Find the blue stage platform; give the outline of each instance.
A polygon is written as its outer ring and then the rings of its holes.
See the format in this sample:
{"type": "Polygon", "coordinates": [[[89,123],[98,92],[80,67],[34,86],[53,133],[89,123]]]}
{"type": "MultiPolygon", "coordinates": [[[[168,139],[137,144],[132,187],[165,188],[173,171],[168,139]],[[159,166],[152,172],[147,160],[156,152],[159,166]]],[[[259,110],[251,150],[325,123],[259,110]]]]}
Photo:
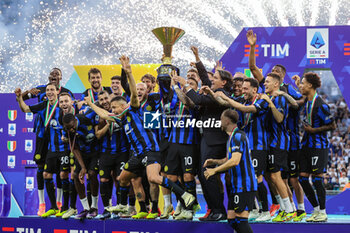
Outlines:
{"type": "MultiPolygon", "coordinates": [[[[31,233],[181,233],[185,232],[194,233],[204,233],[208,232],[223,233],[234,232],[224,221],[220,222],[209,223],[196,221],[150,220],[141,220],[121,219],[117,220],[111,219],[103,221],[101,220],[88,220],[80,221],[72,218],[68,220],[63,220],[58,218],[52,217],[45,219],[31,216],[16,218],[0,218],[0,233],[10,232],[31,233]]],[[[350,216],[344,215],[330,215],[328,223],[307,223],[303,222],[299,223],[251,223],[254,233],[261,233],[265,232],[272,233],[300,233],[304,232],[311,233],[315,232],[320,233],[332,232],[341,233],[350,232],[350,216]]]]}

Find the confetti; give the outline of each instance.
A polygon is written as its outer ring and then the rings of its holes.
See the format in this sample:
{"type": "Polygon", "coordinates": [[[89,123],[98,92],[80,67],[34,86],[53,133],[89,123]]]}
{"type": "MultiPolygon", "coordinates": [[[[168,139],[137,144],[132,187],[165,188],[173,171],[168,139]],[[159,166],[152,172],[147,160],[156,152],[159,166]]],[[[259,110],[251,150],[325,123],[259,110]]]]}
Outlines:
{"type": "Polygon", "coordinates": [[[339,25],[349,24],[350,4],[348,0],[301,1],[287,0],[240,0],[230,1],[222,0],[162,1],[140,0],[121,0],[117,1],[107,0],[68,1],[58,0],[20,0],[16,1],[1,1],[0,6],[0,92],[12,92],[19,85],[23,90],[47,82],[49,71],[54,67],[60,67],[63,72],[63,84],[68,81],[74,70],[72,65],[119,64],[118,57],[126,53],[134,64],[149,63],[159,63],[162,53],[162,46],[151,32],[154,28],[162,26],[172,26],[184,29],[186,33],[173,48],[173,64],[179,67],[183,75],[189,67],[189,63],[195,60],[189,46],[198,45],[201,58],[208,69],[212,68],[217,60],[223,55],[243,27],[280,26],[339,25]]]}

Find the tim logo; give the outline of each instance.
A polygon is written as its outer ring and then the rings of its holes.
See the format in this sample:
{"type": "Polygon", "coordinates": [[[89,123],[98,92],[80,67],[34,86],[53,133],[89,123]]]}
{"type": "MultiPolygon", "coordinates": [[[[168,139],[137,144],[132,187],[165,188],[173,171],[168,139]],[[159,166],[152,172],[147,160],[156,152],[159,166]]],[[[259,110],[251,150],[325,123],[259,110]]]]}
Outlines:
{"type": "Polygon", "coordinates": [[[12,227],[3,227],[1,228],[2,232],[8,232],[25,233],[42,233],[41,228],[36,229],[32,228],[28,228],[16,227],[18,228],[12,227]]]}
{"type": "Polygon", "coordinates": [[[70,230],[64,229],[54,229],[54,233],[97,233],[97,231],[93,230],[94,231],[84,230],[77,230],[73,229],[75,230],[71,229],[70,230]]]}
{"type": "Polygon", "coordinates": [[[161,120],[160,115],[161,117],[161,112],[160,114],[158,109],[156,112],[144,112],[144,128],[149,129],[158,129],[160,128],[161,120]]]}

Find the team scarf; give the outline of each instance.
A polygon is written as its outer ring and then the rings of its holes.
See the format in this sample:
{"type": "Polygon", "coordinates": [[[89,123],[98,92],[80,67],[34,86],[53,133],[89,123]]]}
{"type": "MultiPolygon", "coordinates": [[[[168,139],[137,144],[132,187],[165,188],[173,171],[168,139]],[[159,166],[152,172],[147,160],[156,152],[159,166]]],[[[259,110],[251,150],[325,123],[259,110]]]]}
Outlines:
{"type": "Polygon", "coordinates": [[[316,92],[315,93],[312,100],[311,105],[311,107],[309,107],[309,102],[307,102],[306,108],[307,120],[311,127],[312,125],[312,114],[313,110],[317,97],[318,96],[316,92]]]}
{"type": "MultiPolygon", "coordinates": [[[[244,124],[243,128],[247,126],[249,124],[252,114],[253,113],[245,113],[244,116],[244,124]]],[[[256,95],[251,105],[254,105],[256,103],[257,99],[257,96],[259,95],[256,95]]]]}
{"type": "MultiPolygon", "coordinates": [[[[88,92],[90,96],[92,103],[95,103],[96,101],[94,97],[94,94],[91,87],[88,92]]],[[[104,88],[103,86],[101,91],[105,90],[104,89],[104,88]]]]}
{"type": "Polygon", "coordinates": [[[143,103],[141,103],[141,107],[142,111],[147,102],[147,98],[146,101],[145,99],[143,103]]]}
{"type": "Polygon", "coordinates": [[[235,134],[238,129],[237,125],[233,130],[229,137],[229,139],[227,143],[227,151],[230,153],[232,153],[230,143],[234,134],[235,134]]]}
{"type": "Polygon", "coordinates": [[[52,108],[50,112],[50,104],[48,100],[47,103],[45,118],[45,124],[44,122],[45,128],[46,128],[51,120],[58,105],[58,99],[56,99],[55,103],[54,103],[52,108]]]}

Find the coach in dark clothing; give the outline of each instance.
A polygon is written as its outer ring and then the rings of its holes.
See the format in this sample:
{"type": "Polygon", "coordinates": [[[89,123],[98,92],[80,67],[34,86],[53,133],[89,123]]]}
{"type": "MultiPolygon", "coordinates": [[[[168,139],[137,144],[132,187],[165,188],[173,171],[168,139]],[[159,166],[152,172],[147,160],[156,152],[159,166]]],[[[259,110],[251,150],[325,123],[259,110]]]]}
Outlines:
{"type": "MultiPolygon", "coordinates": [[[[200,148],[201,152],[200,165],[201,169],[199,173],[199,178],[201,182],[203,193],[208,206],[208,210],[207,214],[204,218],[200,218],[200,220],[209,221],[216,221],[226,219],[226,212],[223,203],[222,185],[216,176],[210,177],[207,181],[205,178],[203,165],[206,160],[211,158],[214,159],[220,159],[226,157],[226,145],[228,137],[221,129],[221,127],[212,127],[204,128],[203,126],[203,133],[200,148]]],[[[215,121],[220,121],[220,117],[222,113],[226,108],[219,105],[210,95],[200,94],[185,85],[184,90],[189,98],[197,105],[201,106],[201,120],[204,121],[208,120],[215,121]]],[[[220,70],[216,71],[212,80],[209,80],[207,73],[203,67],[204,67],[201,63],[198,56],[198,50],[194,47],[191,48],[196,58],[196,65],[203,69],[198,69],[201,80],[203,85],[210,84],[210,89],[215,92],[218,91],[222,91],[229,96],[229,91],[232,86],[232,76],[229,71],[220,70]]]]}

